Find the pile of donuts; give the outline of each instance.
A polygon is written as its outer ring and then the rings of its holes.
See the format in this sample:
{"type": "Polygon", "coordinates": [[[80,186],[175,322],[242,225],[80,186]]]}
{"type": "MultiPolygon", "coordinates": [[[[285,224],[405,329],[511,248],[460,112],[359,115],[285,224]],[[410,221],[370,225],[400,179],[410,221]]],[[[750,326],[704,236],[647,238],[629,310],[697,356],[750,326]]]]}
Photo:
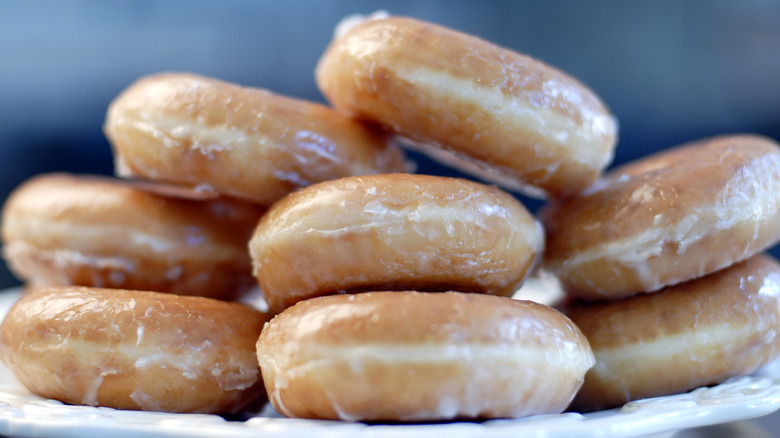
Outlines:
{"type": "Polygon", "coordinates": [[[763,251],[780,241],[780,147],[770,139],[752,135],[730,135],[684,145],[605,172],[618,141],[616,120],[594,92],[571,77],[532,58],[455,31],[413,19],[378,14],[343,20],[316,68],[316,81],[331,107],[191,74],[170,73],[147,76],[130,85],[109,105],[104,128],[115,157],[116,178],[60,174],[38,175],[15,190],[2,209],[3,254],[10,268],[28,287],[0,326],[0,358],[32,393],[67,403],[141,410],[227,414],[260,409],[266,401],[286,417],[395,422],[501,418],[611,408],[639,398],[678,393],[753,372],[780,353],[780,265],[763,251]],[[551,273],[566,295],[555,307],[512,297],[527,278],[551,273]],[[411,173],[404,151],[409,146],[483,181],[411,173]],[[508,189],[550,200],[534,217],[508,189]],[[263,292],[264,306],[245,298],[256,286],[263,292]]]}

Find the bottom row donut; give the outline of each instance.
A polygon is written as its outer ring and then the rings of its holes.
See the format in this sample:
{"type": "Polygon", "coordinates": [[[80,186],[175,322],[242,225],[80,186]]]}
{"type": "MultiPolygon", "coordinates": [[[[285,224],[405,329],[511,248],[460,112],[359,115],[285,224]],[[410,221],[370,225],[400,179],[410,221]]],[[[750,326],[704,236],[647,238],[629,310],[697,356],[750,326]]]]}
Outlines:
{"type": "Polygon", "coordinates": [[[381,421],[422,421],[461,418],[503,418],[562,412],[580,387],[585,373],[593,364],[593,356],[587,341],[578,328],[554,309],[532,302],[482,294],[399,292],[372,292],[363,294],[328,296],[300,302],[277,316],[264,330],[258,342],[258,356],[270,402],[282,414],[293,417],[381,421]]]}
{"type": "Polygon", "coordinates": [[[769,255],[758,255],[746,261],[712,274],[658,291],[607,302],[572,304],[561,309],[586,335],[596,357],[596,364],[587,374],[584,384],[571,406],[574,410],[589,411],[620,406],[629,401],[684,392],[699,387],[721,383],[728,378],[750,374],[780,354],[780,264],[769,255]]]}
{"type": "Polygon", "coordinates": [[[573,303],[561,308],[564,313],[537,303],[484,294],[397,292],[373,292],[315,298],[297,303],[273,318],[242,304],[162,293],[71,287],[30,288],[11,309],[0,327],[0,358],[32,393],[67,403],[170,412],[232,413],[257,408],[253,403],[265,402],[263,387],[273,408],[284,415],[294,417],[374,421],[423,421],[519,417],[574,409],[584,411],[612,407],[638,398],[677,393],[753,372],[780,353],[780,264],[764,255],[703,278],[655,292],[617,301],[592,304],[573,303]]]}
{"type": "Polygon", "coordinates": [[[119,409],[174,412],[233,413],[241,410],[264,393],[254,345],[269,316],[246,306],[207,298],[158,293],[70,286],[29,288],[8,312],[0,328],[0,358],[12,371],[19,381],[34,394],[72,404],[110,407],[119,409]]]}

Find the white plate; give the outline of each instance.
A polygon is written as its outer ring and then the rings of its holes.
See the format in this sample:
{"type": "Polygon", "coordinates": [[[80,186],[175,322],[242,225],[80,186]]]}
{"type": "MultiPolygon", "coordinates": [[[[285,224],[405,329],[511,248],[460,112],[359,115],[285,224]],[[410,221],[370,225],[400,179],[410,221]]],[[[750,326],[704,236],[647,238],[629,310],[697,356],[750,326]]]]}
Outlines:
{"type": "MultiPolygon", "coordinates": [[[[443,424],[403,425],[368,425],[360,423],[286,419],[279,416],[269,409],[244,421],[229,421],[214,415],[150,413],[68,405],[34,396],[18,383],[7,368],[0,366],[0,435],[20,437],[153,437],[299,437],[322,438],[337,436],[374,438],[393,437],[443,436],[449,438],[472,436],[489,438],[502,437],[535,436],[550,438],[559,437],[633,437],[667,432],[752,418],[772,413],[780,408],[780,363],[775,362],[753,376],[735,379],[711,388],[700,388],[686,394],[648,399],[629,403],[621,408],[582,415],[577,413],[539,416],[515,420],[496,420],[479,423],[462,422],[443,424]]],[[[20,295],[18,289],[0,293],[0,318],[20,295]]]]}

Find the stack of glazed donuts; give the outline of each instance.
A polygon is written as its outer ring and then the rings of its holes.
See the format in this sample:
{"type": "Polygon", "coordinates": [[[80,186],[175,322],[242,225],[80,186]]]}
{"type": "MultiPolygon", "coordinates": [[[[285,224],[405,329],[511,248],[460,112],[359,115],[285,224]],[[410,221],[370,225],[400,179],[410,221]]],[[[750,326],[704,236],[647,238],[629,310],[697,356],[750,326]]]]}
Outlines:
{"type": "Polygon", "coordinates": [[[18,188],[3,207],[3,254],[12,270],[30,285],[0,326],[0,358],[33,393],[70,403],[157,411],[227,413],[255,409],[265,393],[273,408],[285,416],[360,421],[432,421],[518,417],[563,412],[568,406],[584,410],[615,406],[640,397],[679,392],[753,371],[780,353],[780,266],[762,251],[780,241],[780,147],[769,139],[753,136],[729,136],[686,146],[601,174],[611,161],[617,138],[617,121],[593,91],[567,75],[536,60],[467,35],[417,20],[379,15],[344,20],[316,68],[316,82],[333,108],[190,74],[167,73],[142,78],[119,95],[109,106],[104,130],[115,153],[117,179],[56,174],[36,177],[18,188]],[[511,298],[527,277],[540,268],[557,276],[569,297],[559,308],[511,298]],[[412,174],[397,143],[406,145],[502,188],[466,179],[412,174]],[[537,219],[505,188],[551,199],[537,219]],[[256,283],[266,299],[264,311],[236,302],[256,283]]]}
{"type": "Polygon", "coordinates": [[[689,143],[611,170],[608,174],[580,194],[551,202],[538,214],[546,227],[547,245],[543,266],[558,278],[569,295],[579,300],[565,303],[564,312],[584,331],[594,351],[597,363],[590,371],[572,407],[583,411],[613,407],[635,399],[677,393],[755,371],[780,353],[780,264],[763,251],[780,241],[780,148],[774,140],[752,135],[731,135],[689,143]]]}
{"type": "Polygon", "coordinates": [[[256,340],[271,315],[231,301],[243,297],[255,283],[247,244],[255,226],[270,205],[291,192],[312,183],[354,175],[404,171],[404,153],[385,134],[321,105],[188,74],[163,74],[141,79],[122,93],[109,107],[104,130],[115,151],[117,174],[134,180],[78,175],[54,174],[37,176],[16,189],[3,208],[2,226],[3,254],[10,268],[29,285],[23,298],[7,314],[0,335],[0,358],[33,393],[70,403],[171,412],[235,413],[263,399],[264,390],[256,353],[256,340]]]}
{"type": "Polygon", "coordinates": [[[300,187],[316,182],[345,176],[404,170],[403,153],[386,135],[322,106],[187,74],[146,77],[127,89],[109,108],[105,128],[116,154],[117,174],[147,178],[134,181],[92,176],[53,174],[37,176],[16,189],[3,208],[3,253],[11,269],[31,287],[7,315],[0,336],[0,357],[33,393],[71,403],[174,412],[234,413],[245,408],[264,393],[254,345],[270,315],[229,301],[243,297],[255,283],[247,243],[256,225],[271,203],[300,187]]]}

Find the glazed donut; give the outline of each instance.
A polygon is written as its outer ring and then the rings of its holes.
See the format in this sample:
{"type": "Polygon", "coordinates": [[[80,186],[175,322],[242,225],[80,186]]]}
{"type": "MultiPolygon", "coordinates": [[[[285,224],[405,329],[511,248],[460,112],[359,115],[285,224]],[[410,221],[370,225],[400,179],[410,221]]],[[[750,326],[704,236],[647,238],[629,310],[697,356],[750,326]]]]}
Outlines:
{"type": "Polygon", "coordinates": [[[699,141],[668,150],[615,169],[580,195],[548,204],[538,213],[547,233],[547,249],[542,267],[558,277],[567,293],[586,299],[614,298],[638,292],[652,291],[697,277],[731,265],[774,245],[780,237],[780,146],[770,139],[749,135],[734,135],[699,141]]]}
{"type": "Polygon", "coordinates": [[[370,121],[411,139],[423,152],[490,181],[537,196],[545,192],[553,197],[573,193],[592,183],[612,159],[617,133],[617,122],[594,93],[576,80],[536,60],[462,33],[409,18],[380,16],[345,20],[338,28],[333,40],[318,63],[315,76],[319,88],[335,108],[357,118],[370,121]]]}
{"type": "Polygon", "coordinates": [[[780,265],[768,256],[758,255],[745,262],[692,281],[667,288],[654,294],[643,294],[609,302],[570,305],[565,312],[587,337],[596,357],[596,364],[587,374],[582,387],[571,408],[586,411],[615,407],[636,399],[679,393],[701,386],[717,384],[731,377],[749,374],[780,354],[780,265]]]}
{"type": "Polygon", "coordinates": [[[32,178],[15,190],[4,205],[2,217],[3,254],[10,268],[20,278],[34,285],[76,285],[145,290],[228,299],[236,298],[246,292],[256,283],[251,272],[251,264],[246,245],[264,210],[252,204],[226,199],[195,201],[164,197],[135,188],[132,184],[104,177],[47,174],[32,178]]]}
{"type": "Polygon", "coordinates": [[[257,342],[258,357],[270,402],[278,412],[291,417],[373,421],[430,421],[456,419],[518,417],[547,413],[558,413],[565,409],[580,386],[585,372],[593,365],[593,356],[586,340],[572,322],[553,309],[536,303],[480,294],[399,292],[370,292],[365,294],[327,296],[301,302],[279,314],[268,324],[257,342]]]}
{"type": "Polygon", "coordinates": [[[346,176],[406,170],[402,151],[389,142],[387,137],[324,106],[273,94],[264,90],[243,87],[191,74],[170,74],[143,77],[124,91],[109,105],[104,130],[113,147],[117,175],[166,182],[248,199],[267,206],[296,189],[317,182],[346,176]]]}
{"type": "Polygon", "coordinates": [[[22,384],[35,394],[67,403],[124,409],[173,412],[234,413],[263,395],[263,387],[254,346],[268,317],[244,305],[211,299],[150,292],[90,288],[70,286],[34,289],[25,294],[11,309],[0,327],[0,357],[22,384]]]}
{"type": "Polygon", "coordinates": [[[517,289],[543,249],[543,231],[540,225],[516,199],[499,189],[462,179],[410,174],[385,174],[346,178],[322,183],[300,190],[274,205],[259,223],[249,244],[254,270],[271,311],[276,313],[300,300],[322,295],[379,290],[399,290],[479,292],[509,296],[517,289]]]}

